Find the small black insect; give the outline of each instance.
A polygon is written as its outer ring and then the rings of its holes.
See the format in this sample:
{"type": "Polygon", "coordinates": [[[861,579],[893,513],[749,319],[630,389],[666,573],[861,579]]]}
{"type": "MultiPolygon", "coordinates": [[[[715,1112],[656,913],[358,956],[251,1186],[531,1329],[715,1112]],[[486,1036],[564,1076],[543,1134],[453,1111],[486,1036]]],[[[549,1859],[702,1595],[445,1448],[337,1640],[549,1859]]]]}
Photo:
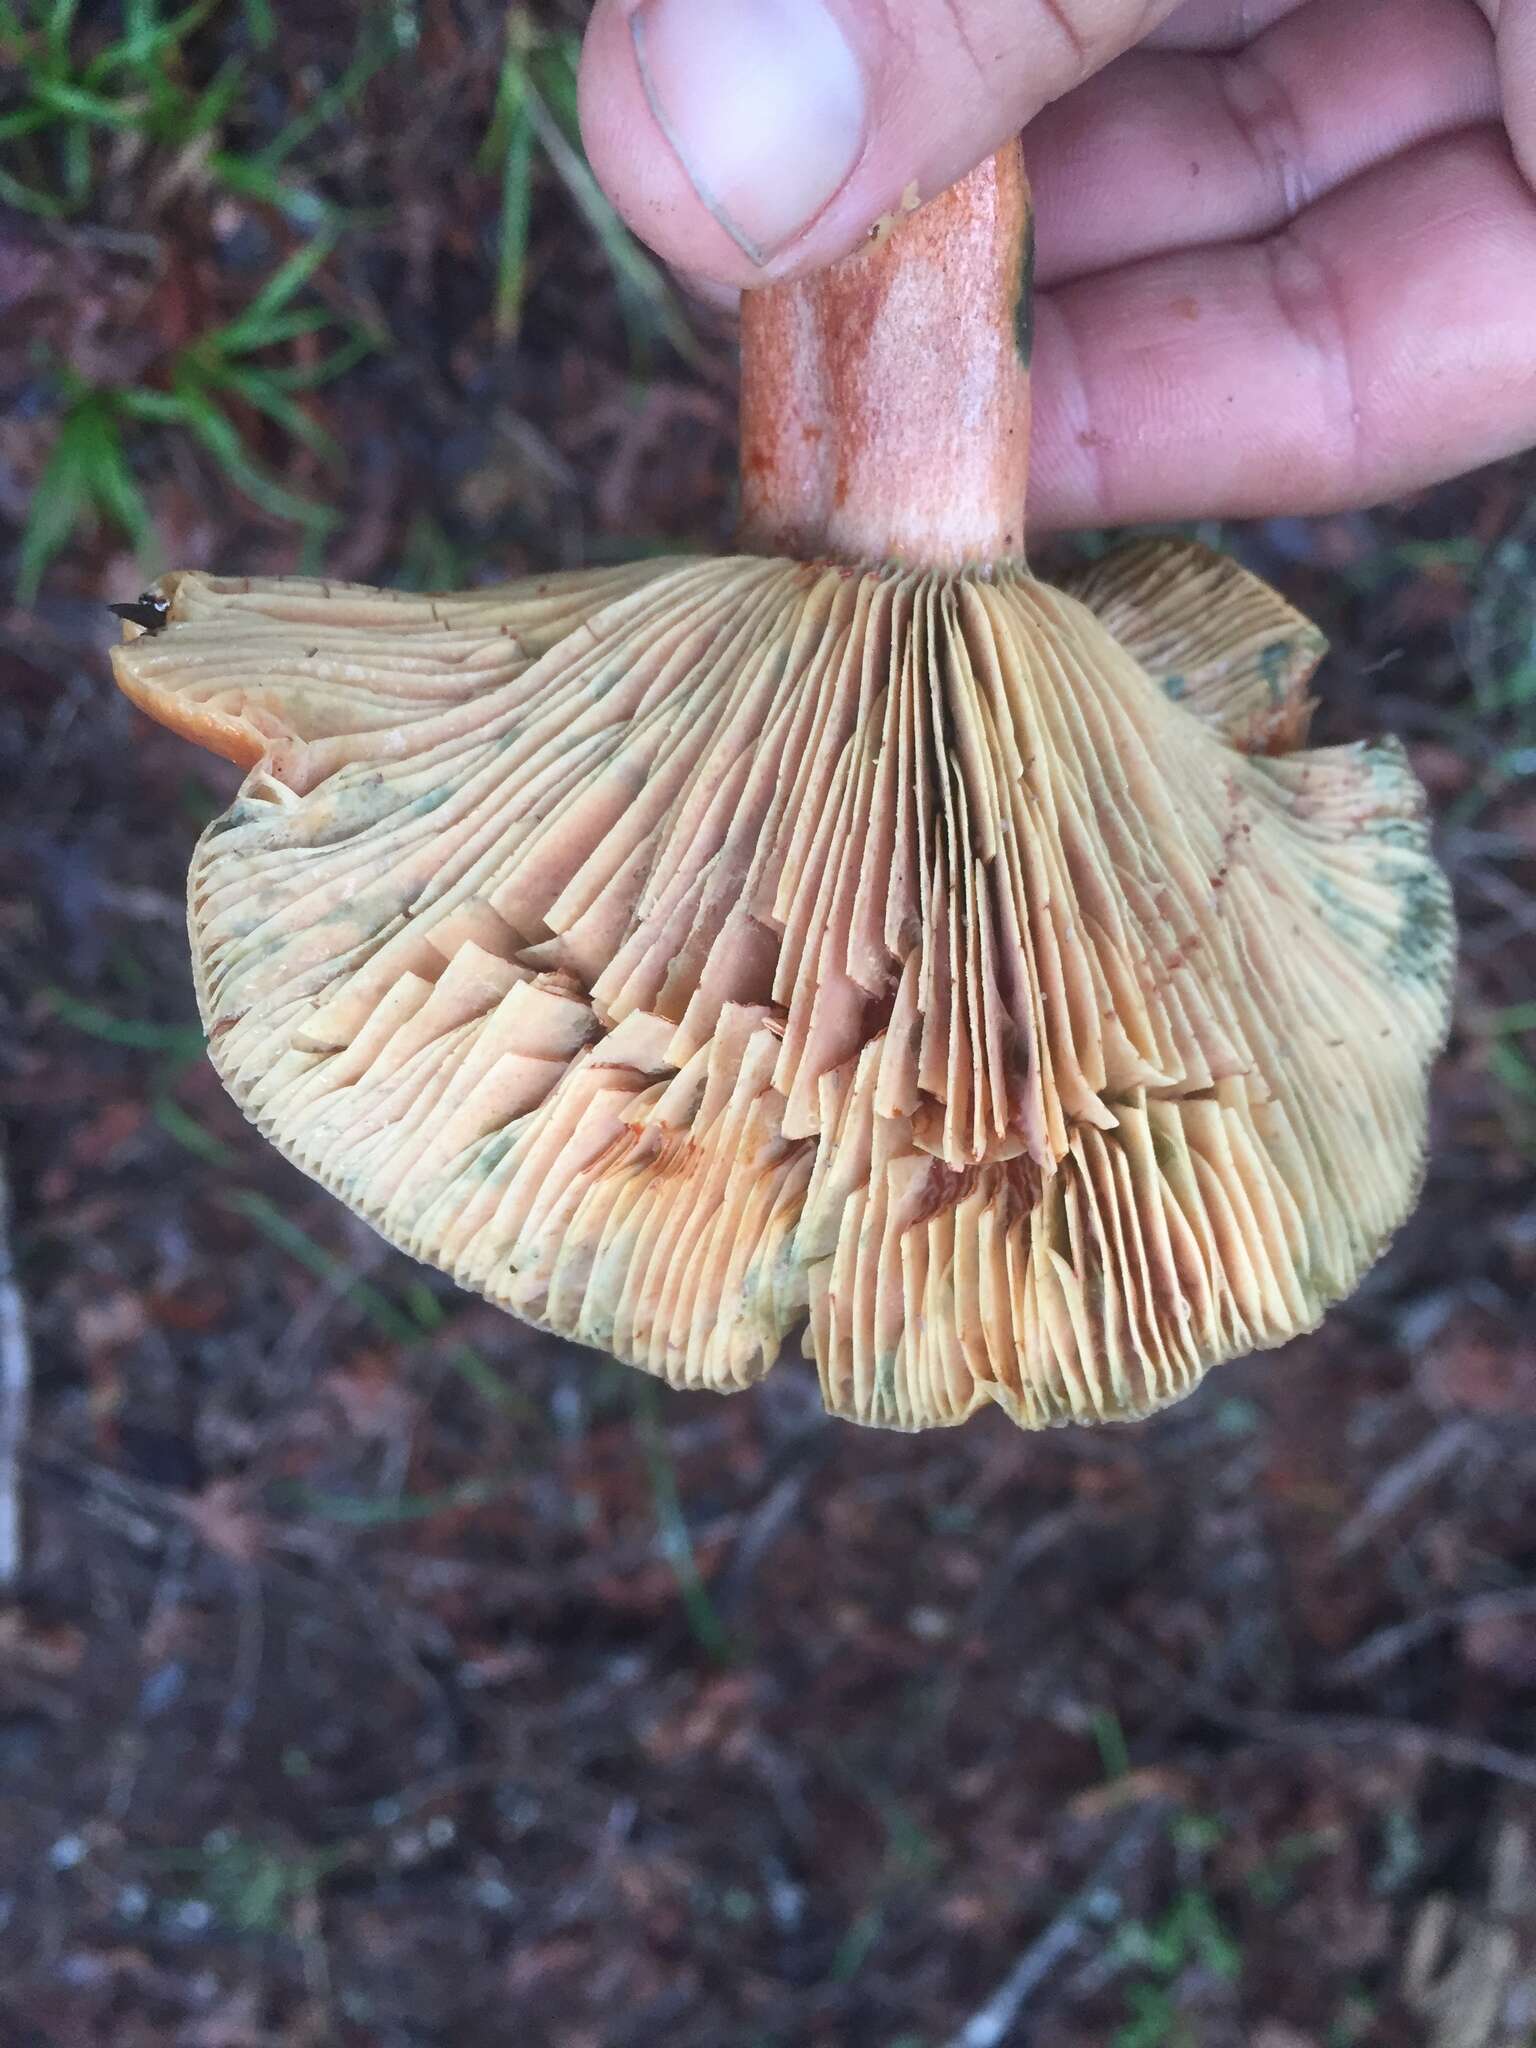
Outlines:
{"type": "Polygon", "coordinates": [[[135,601],[109,604],[108,609],[120,619],[140,626],[150,635],[164,629],[169,613],[169,602],[155,591],[144,591],[135,601]]]}

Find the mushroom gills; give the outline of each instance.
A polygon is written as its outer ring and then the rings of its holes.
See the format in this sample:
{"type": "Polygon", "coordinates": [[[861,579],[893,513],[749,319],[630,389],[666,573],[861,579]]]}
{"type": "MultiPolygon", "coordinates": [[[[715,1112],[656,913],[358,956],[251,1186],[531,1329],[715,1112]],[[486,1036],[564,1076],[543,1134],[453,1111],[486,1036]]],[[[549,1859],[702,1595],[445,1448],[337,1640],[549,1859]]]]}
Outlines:
{"type": "Polygon", "coordinates": [[[200,839],[189,880],[196,981],[213,1060],[240,1106],[285,1153],[401,1246],[522,1317],[684,1385],[734,1391],[761,1376],[799,1330],[833,1413],[902,1429],[959,1421],[990,1400],[1023,1426],[1142,1415],[1186,1393],[1215,1362],[1303,1331],[1356,1283],[1411,1206],[1422,1165],[1428,1065],[1445,1032],[1453,935],[1446,886],[1429,853],[1423,797],[1396,745],[1305,746],[1318,632],[1242,568],[1186,542],[1135,543],[1054,589],[1018,566],[929,571],[744,556],[652,562],[430,598],[288,579],[166,578],[164,628],[129,635],[114,657],[121,686],[151,714],[249,768],[238,800],[200,839]]]}

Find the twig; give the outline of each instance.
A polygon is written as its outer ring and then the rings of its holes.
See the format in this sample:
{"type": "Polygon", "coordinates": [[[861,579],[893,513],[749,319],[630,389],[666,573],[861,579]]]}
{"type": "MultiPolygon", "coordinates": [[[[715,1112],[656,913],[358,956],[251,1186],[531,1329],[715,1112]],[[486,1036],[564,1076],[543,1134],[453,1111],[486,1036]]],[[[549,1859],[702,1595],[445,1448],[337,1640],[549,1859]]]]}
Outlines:
{"type": "Polygon", "coordinates": [[[187,1592],[189,1566],[196,1547],[192,1531],[182,1528],[166,1539],[147,1613],[139,1628],[141,1672],[136,1711],[115,1730],[110,1749],[110,1772],[103,1803],[103,1814],[114,1828],[121,1826],[130,1811],[149,1746],[144,1680],[150,1675],[143,1661],[150,1647],[169,1640],[174,1631],[175,1619],[187,1592]]]}
{"type": "Polygon", "coordinates": [[[1373,1746],[1380,1749],[1407,1750],[1456,1767],[1476,1770],[1529,1789],[1536,1789],[1536,1757],[1492,1742],[1418,1724],[1384,1718],[1328,1716],[1238,1711],[1222,1718],[1235,1730],[1248,1732],[1262,1740],[1289,1746],[1373,1746]]]}
{"type": "Polygon", "coordinates": [[[988,1627],[1019,1577],[1074,1534],[1088,1519],[1088,1512],[1080,1502],[1072,1505],[1043,1514],[1022,1529],[1007,1552],[977,1589],[960,1632],[968,1636],[988,1627]]]}
{"type": "Polygon", "coordinates": [[[1145,1643],[1115,1622],[1105,1620],[1096,1625],[1095,1634],[1141,1675],[1182,1700],[1188,1713],[1233,1731],[1282,1746],[1340,1747],[1369,1746],[1381,1751],[1408,1751],[1460,1768],[1472,1769],[1526,1788],[1536,1789],[1536,1757],[1490,1741],[1407,1721],[1366,1716],[1338,1716],[1243,1707],[1182,1676],[1145,1643]]]}
{"type": "Polygon", "coordinates": [[[812,1470],[808,1464],[802,1464],[779,1479],[746,1517],[727,1561],[716,1575],[714,1594],[716,1606],[723,1615],[739,1607],[758,1568],[795,1517],[812,1470]]]}
{"type": "Polygon", "coordinates": [[[293,1927],[300,1951],[305,1982],[312,2002],[311,2022],[315,2030],[312,2037],[319,2045],[334,2039],[333,1987],[331,1963],[324,1922],[324,1909],[319,1875],[312,1868],[294,1905],[293,1927]]]}
{"type": "Polygon", "coordinates": [[[73,1452],[53,1448],[46,1438],[32,1447],[28,1461],[35,1485],[57,1487],[85,1512],[140,1551],[159,1550],[181,1519],[176,1512],[174,1498],[167,1490],[122,1475],[73,1452]]]}
{"type": "Polygon", "coordinates": [[[245,1731],[255,1707],[255,1695],[261,1667],[265,1630],[262,1586],[259,1572],[248,1566],[237,1570],[240,1582],[239,1613],[232,1673],[215,1750],[215,1763],[220,1770],[230,1770],[238,1762],[245,1731]]]}
{"type": "Polygon", "coordinates": [[[23,1536],[20,1467],[29,1424],[31,1392],[31,1358],[23,1299],[17,1279],[10,1230],[10,1202],[3,1133],[0,1133],[0,1597],[13,1591],[21,1574],[23,1555],[23,1536]]]}
{"type": "Polygon", "coordinates": [[[1140,1859],[1167,1812],[1162,1802],[1150,1801],[1138,1808],[1083,1884],[1041,1934],[1027,1948],[995,1992],[950,2039],[946,2048],[1000,2048],[1031,1995],[1094,1928],[1104,1926],[1119,1913],[1120,1902],[1115,1887],[1140,1859]]]}
{"type": "Polygon", "coordinates": [[[1476,892],[1504,912],[1516,930],[1524,934],[1536,933],[1536,912],[1527,893],[1499,873],[1484,861],[1466,863],[1463,874],[1476,892]]]}
{"type": "Polygon", "coordinates": [[[741,1522],[724,1561],[715,1574],[712,1588],[716,1606],[724,1616],[743,1605],[758,1570],[798,1515],[805,1490],[823,1466],[832,1449],[831,1435],[814,1419],[809,1424],[803,1418],[784,1430],[770,1469],[773,1483],[741,1522]]]}
{"type": "Polygon", "coordinates": [[[1391,1518],[1418,1492],[1473,1449],[1481,1439],[1482,1431],[1468,1419],[1445,1423],[1432,1431],[1406,1456],[1388,1468],[1373,1485],[1359,1511],[1339,1531],[1334,1545],[1339,1556],[1349,1556],[1365,1546],[1379,1526],[1391,1518]]]}
{"type": "Polygon", "coordinates": [[[1526,1586],[1472,1595],[1433,1607],[1371,1633],[1329,1666],[1324,1675],[1329,1685],[1347,1686],[1375,1674],[1442,1630],[1477,1620],[1536,1613],[1536,1586],[1526,1586]]]}

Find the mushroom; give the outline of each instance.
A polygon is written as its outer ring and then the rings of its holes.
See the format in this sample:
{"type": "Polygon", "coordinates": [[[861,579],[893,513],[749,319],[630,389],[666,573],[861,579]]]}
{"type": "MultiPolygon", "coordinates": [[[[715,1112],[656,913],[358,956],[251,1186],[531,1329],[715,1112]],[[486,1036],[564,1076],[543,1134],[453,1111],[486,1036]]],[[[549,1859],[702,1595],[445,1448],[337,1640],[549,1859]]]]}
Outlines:
{"type": "Polygon", "coordinates": [[[1243,568],[1182,540],[1139,541],[1053,588],[1023,561],[1032,241],[1024,173],[1012,148],[823,276],[749,294],[743,313],[743,553],[545,576],[439,597],[296,579],[168,575],[114,654],[118,682],[152,716],[249,770],[237,800],[197,844],[188,888],[196,983],[212,1059],[237,1102],[273,1143],[398,1245],[521,1317],[683,1385],[731,1392],[758,1380],[799,1333],[832,1413],[901,1429],[955,1423],[990,1401],[1023,1426],[1141,1416],[1186,1394],[1212,1364],[1304,1331],[1357,1283],[1413,1202],[1425,1146],[1427,1068],[1445,1033],[1453,932],[1419,789],[1396,743],[1306,746],[1319,632],[1243,568]]]}

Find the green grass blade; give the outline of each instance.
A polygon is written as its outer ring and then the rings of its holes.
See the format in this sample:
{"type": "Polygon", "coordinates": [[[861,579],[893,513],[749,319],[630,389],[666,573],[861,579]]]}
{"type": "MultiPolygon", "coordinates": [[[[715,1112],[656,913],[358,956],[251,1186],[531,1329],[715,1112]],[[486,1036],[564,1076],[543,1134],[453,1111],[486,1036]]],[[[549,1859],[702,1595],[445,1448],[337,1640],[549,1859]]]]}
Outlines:
{"type": "Polygon", "coordinates": [[[41,991],[49,1007],[61,1021],[88,1036],[109,1043],[138,1050],[161,1052],[184,1058],[197,1058],[205,1049],[204,1035],[198,1026],[164,1025],[141,1019],[124,1018],[53,985],[41,991]]]}
{"type": "Polygon", "coordinates": [[[214,151],[208,159],[209,172],[214,181],[232,193],[270,206],[304,233],[337,232],[345,216],[342,209],[306,187],[288,183],[262,164],[226,151],[214,151]]]}
{"type": "Polygon", "coordinates": [[[38,79],[33,82],[34,97],[40,105],[58,114],[71,117],[77,121],[122,131],[138,131],[142,125],[142,104],[112,100],[69,81],[38,79]]]}
{"type": "Polygon", "coordinates": [[[1127,1776],[1130,1770],[1130,1760],[1121,1721],[1111,1708],[1097,1707],[1090,1712],[1089,1723],[1105,1780],[1112,1783],[1127,1776]]]}
{"type": "Polygon", "coordinates": [[[12,140],[25,136],[51,124],[54,117],[48,110],[29,105],[0,118],[0,141],[12,140]]]}
{"type": "Polygon", "coordinates": [[[519,329],[525,288],[535,140],[529,105],[529,58],[537,46],[537,34],[524,8],[513,8],[508,15],[504,53],[492,118],[475,161],[481,171],[500,170],[501,192],[496,249],[496,286],[493,305],[494,332],[499,343],[513,341],[519,329]]]}
{"type": "Polygon", "coordinates": [[[0,169],[0,201],[32,216],[48,219],[60,219],[70,211],[69,202],[22,183],[4,169],[0,169]]]}
{"type": "Polygon", "coordinates": [[[1536,1068],[1513,1046],[1501,1043],[1491,1049],[1488,1060],[1488,1068],[1495,1080],[1511,1095],[1523,1103],[1536,1103],[1536,1068]]]}
{"type": "Polygon", "coordinates": [[[171,1096],[162,1094],[155,1099],[153,1109],[154,1119],[161,1129],[185,1150],[205,1164],[224,1171],[236,1170],[243,1163],[239,1154],[216,1137],[179,1105],[171,1096]]]}
{"type": "Polygon", "coordinates": [[[92,391],[75,401],[67,410],[31,504],[19,552],[17,595],[24,604],[34,600],[46,569],[88,514],[101,514],[119,528],[143,556],[152,544],[153,528],[148,509],[129,464],[112,393],[92,391]]]}
{"type": "Polygon", "coordinates": [[[468,1344],[452,1344],[444,1354],[444,1362],[486,1405],[531,1422],[539,1412],[529,1397],[504,1380],[478,1351],[468,1344]]]}
{"type": "Polygon", "coordinates": [[[431,513],[419,512],[412,518],[404,537],[398,569],[391,580],[408,590],[426,591],[459,589],[474,578],[469,559],[431,513]]]}
{"type": "Polygon", "coordinates": [[[535,87],[574,148],[581,149],[578,111],[577,84],[580,50],[580,38],[556,35],[544,38],[533,53],[531,66],[535,87]]]}
{"type": "Polygon", "coordinates": [[[93,163],[91,152],[94,132],[84,123],[73,123],[65,126],[62,137],[65,194],[70,207],[78,209],[88,201],[92,183],[93,163]]]}
{"type": "MultiPolygon", "coordinates": [[[[237,322],[232,322],[202,338],[196,345],[199,353],[228,355],[251,353],[303,338],[337,324],[334,314],[322,307],[300,307],[274,313],[268,317],[248,336],[240,334],[237,322]],[[231,328],[236,332],[233,344],[229,338],[231,328]]],[[[242,313],[237,319],[242,322],[246,316],[242,313]]]]}
{"type": "Polygon", "coordinates": [[[89,504],[76,419],[66,415],[31,500],[18,554],[17,598],[24,606],[33,603],[47,568],[69,540],[89,504]]]}
{"type": "Polygon", "coordinates": [[[534,127],[525,103],[509,126],[502,162],[501,205],[497,238],[493,331],[499,344],[514,343],[520,329],[526,282],[526,264],[532,191],[534,127]]]}
{"type": "Polygon", "coordinates": [[[247,33],[256,49],[264,51],[272,47],[276,39],[276,26],[269,0],[240,0],[247,33]]]}
{"type": "Polygon", "coordinates": [[[284,1505],[353,1527],[366,1528],[427,1520],[442,1514],[463,1511],[493,1503],[509,1494],[519,1482],[512,1474],[494,1478],[472,1478],[430,1494],[406,1495],[382,1500],[362,1496],[335,1494],[300,1483],[291,1483],[280,1489],[284,1505]]]}
{"type": "Polygon", "coordinates": [[[674,1574],[689,1627],[702,1650],[717,1663],[730,1663],[734,1657],[730,1636],[711,1599],[699,1569],[678,1487],[675,1469],[657,1411],[656,1391],[649,1383],[641,1382],[633,1392],[636,1427],[648,1472],[661,1547],[674,1574]]]}
{"type": "Polygon", "coordinates": [[[338,468],[343,464],[342,451],[332,436],[285,391],[263,372],[247,365],[222,368],[218,379],[220,387],[239,396],[323,460],[338,468]]]}
{"type": "Polygon", "coordinates": [[[267,280],[243,312],[207,337],[204,345],[227,355],[268,345],[272,337],[285,338],[277,319],[334,249],[335,236],[319,234],[291,254],[267,280]]]}
{"type": "Polygon", "coordinates": [[[199,95],[179,106],[173,122],[166,124],[173,130],[162,137],[170,146],[180,149],[219,129],[248,80],[243,58],[235,57],[222,66],[208,85],[199,95]]]}
{"type": "Polygon", "coordinates": [[[396,41],[392,31],[381,32],[376,18],[366,24],[358,52],[340,78],[317,95],[311,104],[257,155],[256,161],[267,171],[275,170],[310,136],[347,108],[350,102],[396,52],[396,41]]]}
{"type": "Polygon", "coordinates": [[[415,1323],[380,1290],[349,1274],[344,1262],[288,1220],[267,1197],[251,1190],[241,1190],[221,1198],[221,1205],[244,1217],[281,1250],[317,1278],[340,1288],[344,1295],[383,1336],[404,1347],[420,1342],[422,1333],[415,1323]]]}
{"type": "Polygon", "coordinates": [[[368,354],[388,348],[388,341],[360,329],[347,341],[314,363],[292,365],[262,372],[266,380],[273,388],[287,392],[314,390],[341,375],[368,354]]]}
{"type": "MultiPolygon", "coordinates": [[[[368,1282],[350,1276],[342,1261],[281,1215],[267,1197],[253,1191],[243,1190],[222,1198],[222,1205],[245,1217],[274,1244],[321,1281],[340,1287],[345,1297],[382,1336],[409,1352],[432,1337],[444,1318],[441,1310],[428,1294],[428,1309],[418,1300],[409,1313],[368,1282]]],[[[491,1406],[526,1419],[537,1413],[525,1394],[504,1383],[473,1347],[460,1343],[449,1346],[442,1361],[491,1406]]],[[[202,1137],[215,1146],[219,1142],[196,1126],[202,1137]]],[[[177,1127],[171,1134],[186,1140],[186,1134],[177,1127]]]]}
{"type": "Polygon", "coordinates": [[[146,386],[122,389],[115,394],[117,408],[123,416],[159,425],[186,425],[186,409],[184,401],[174,394],[146,386]]]}
{"type": "Polygon", "coordinates": [[[165,52],[176,49],[222,5],[224,0],[195,0],[179,14],[160,20],[158,5],[133,5],[128,8],[128,33],[98,56],[82,75],[93,84],[119,70],[146,71],[165,52]]]}
{"type": "Polygon", "coordinates": [[[57,67],[68,66],[69,44],[77,11],[78,0],[53,0],[45,11],[43,25],[47,49],[57,67]]]}
{"type": "Polygon", "coordinates": [[[475,157],[475,168],[481,172],[494,171],[502,161],[511,122],[524,103],[528,84],[527,71],[529,55],[536,46],[537,38],[524,9],[514,6],[508,11],[502,63],[499,71],[491,118],[475,157]]]}
{"type": "Polygon", "coordinates": [[[130,468],[122,440],[120,426],[107,401],[89,410],[87,435],[84,443],[87,466],[86,479],[92,500],[131,540],[142,558],[152,546],[153,526],[149,511],[130,468]]]}
{"type": "Polygon", "coordinates": [[[545,154],[602,248],[610,268],[632,338],[640,347],[663,337],[681,358],[695,365],[702,363],[702,352],[659,265],[646,254],[620,220],[586,162],[538,94],[530,91],[528,98],[529,115],[545,154]]]}
{"type": "Polygon", "coordinates": [[[184,381],[177,389],[185,404],[184,423],[233,483],[255,504],[275,517],[321,534],[335,524],[335,512],[291,491],[264,470],[247,451],[233,422],[215,405],[205,389],[184,381]]]}

